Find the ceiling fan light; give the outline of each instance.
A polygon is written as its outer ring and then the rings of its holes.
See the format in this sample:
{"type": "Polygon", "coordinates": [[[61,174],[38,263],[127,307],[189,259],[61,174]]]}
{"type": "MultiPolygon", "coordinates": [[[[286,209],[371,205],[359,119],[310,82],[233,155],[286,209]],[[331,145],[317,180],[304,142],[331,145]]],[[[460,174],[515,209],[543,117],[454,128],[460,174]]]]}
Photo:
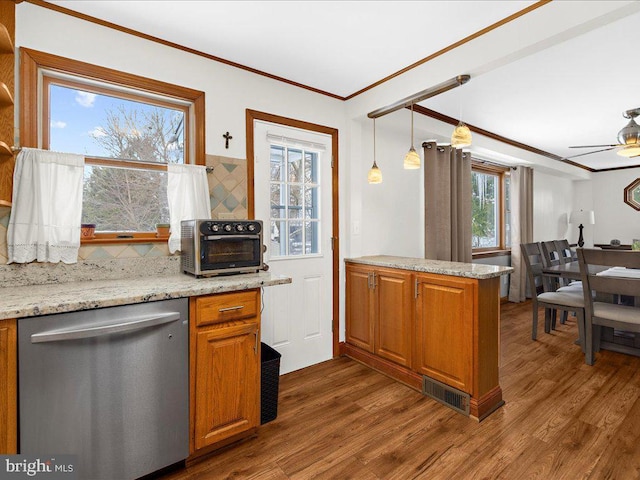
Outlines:
{"type": "Polygon", "coordinates": [[[406,155],[405,155],[403,164],[405,169],[419,169],[421,162],[420,157],[413,146],[412,146],[406,155]]]}
{"type": "Polygon", "coordinates": [[[638,156],[640,155],[640,144],[635,144],[633,145],[629,145],[624,148],[619,150],[617,153],[618,155],[623,156],[628,158],[638,156]]]}
{"type": "Polygon", "coordinates": [[[470,129],[461,121],[455,128],[452,135],[451,140],[451,146],[452,146],[458,149],[470,146],[472,142],[472,137],[470,129]]]}
{"type": "Polygon", "coordinates": [[[635,122],[634,118],[631,118],[628,124],[624,128],[620,130],[617,137],[620,144],[623,145],[635,145],[640,143],[640,126],[635,122]]]}

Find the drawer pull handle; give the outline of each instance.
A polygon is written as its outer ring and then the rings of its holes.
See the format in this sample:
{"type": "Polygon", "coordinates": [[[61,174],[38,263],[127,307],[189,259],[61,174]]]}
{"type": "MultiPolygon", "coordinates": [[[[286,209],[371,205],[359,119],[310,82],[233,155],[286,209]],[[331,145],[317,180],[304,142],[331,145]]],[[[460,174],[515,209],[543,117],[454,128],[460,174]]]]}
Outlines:
{"type": "Polygon", "coordinates": [[[219,313],[227,312],[231,311],[240,310],[244,308],[244,305],[239,305],[241,306],[236,306],[224,308],[219,309],[219,313]]]}

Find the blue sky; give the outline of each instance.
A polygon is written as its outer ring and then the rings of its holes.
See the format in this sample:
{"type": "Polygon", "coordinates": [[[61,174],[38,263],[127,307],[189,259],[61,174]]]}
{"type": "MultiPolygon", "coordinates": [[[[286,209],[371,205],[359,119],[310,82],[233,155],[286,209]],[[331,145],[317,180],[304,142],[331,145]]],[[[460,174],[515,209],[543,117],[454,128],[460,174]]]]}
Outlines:
{"type": "MultiPolygon", "coordinates": [[[[124,106],[127,111],[135,109],[139,111],[150,110],[158,107],[155,106],[100,94],[96,94],[58,85],[50,85],[50,149],[54,151],[99,156],[109,156],[107,152],[97,143],[94,137],[101,134],[101,129],[106,123],[106,111],[116,111],[118,107],[124,106]]],[[[166,112],[172,112],[168,108],[166,112]]]]}

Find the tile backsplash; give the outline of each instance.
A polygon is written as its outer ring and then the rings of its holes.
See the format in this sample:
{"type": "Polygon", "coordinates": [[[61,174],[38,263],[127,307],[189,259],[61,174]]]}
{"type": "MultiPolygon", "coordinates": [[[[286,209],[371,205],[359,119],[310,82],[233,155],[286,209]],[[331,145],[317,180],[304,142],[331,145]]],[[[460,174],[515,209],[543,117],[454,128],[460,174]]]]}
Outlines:
{"type": "MultiPolygon", "coordinates": [[[[170,255],[167,243],[100,245],[84,245],[80,247],[78,264],[69,265],[51,264],[34,264],[30,267],[23,265],[5,265],[8,259],[7,242],[7,228],[9,220],[10,210],[0,206],[0,286],[9,280],[12,284],[51,283],[58,281],[73,281],[77,271],[78,280],[91,278],[90,271],[100,270],[102,278],[109,275],[135,275],[136,267],[141,270],[140,275],[149,274],[149,266],[153,264],[162,271],[179,271],[179,255],[170,255]],[[145,259],[138,262],[130,262],[129,259],[145,259]],[[157,262],[163,258],[170,257],[165,261],[157,262]],[[42,281],[43,272],[49,272],[43,276],[46,281],[42,281]],[[20,275],[21,281],[14,275],[20,275]],[[128,269],[127,264],[134,270],[128,269]]],[[[248,215],[247,204],[247,160],[206,154],[206,165],[215,168],[208,176],[212,218],[229,218],[246,219],[248,215]]]]}

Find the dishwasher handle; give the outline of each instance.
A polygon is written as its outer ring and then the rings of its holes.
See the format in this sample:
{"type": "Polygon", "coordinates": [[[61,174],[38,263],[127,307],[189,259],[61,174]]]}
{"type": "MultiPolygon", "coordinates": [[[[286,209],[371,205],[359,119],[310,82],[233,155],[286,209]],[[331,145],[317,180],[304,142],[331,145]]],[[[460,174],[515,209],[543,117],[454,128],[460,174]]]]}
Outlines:
{"type": "Polygon", "coordinates": [[[107,325],[95,326],[84,326],[80,328],[59,330],[52,330],[34,334],[31,335],[31,343],[37,343],[52,342],[90,338],[112,334],[137,330],[172,322],[180,319],[180,312],[167,312],[127,318],[117,323],[107,325]]]}

